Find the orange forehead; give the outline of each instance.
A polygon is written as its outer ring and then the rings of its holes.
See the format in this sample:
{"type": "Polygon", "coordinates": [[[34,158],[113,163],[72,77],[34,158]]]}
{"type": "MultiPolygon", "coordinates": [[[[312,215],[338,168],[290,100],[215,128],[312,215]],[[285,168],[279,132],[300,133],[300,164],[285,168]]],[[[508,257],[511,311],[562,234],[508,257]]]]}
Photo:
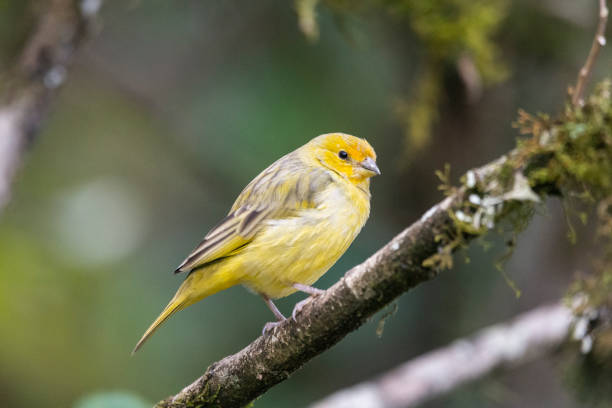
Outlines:
{"type": "Polygon", "coordinates": [[[312,141],[317,143],[324,148],[336,152],[340,150],[344,150],[348,153],[350,157],[357,161],[361,161],[369,157],[375,160],[377,158],[373,148],[366,140],[350,135],[342,133],[332,133],[319,136],[312,141]]]}

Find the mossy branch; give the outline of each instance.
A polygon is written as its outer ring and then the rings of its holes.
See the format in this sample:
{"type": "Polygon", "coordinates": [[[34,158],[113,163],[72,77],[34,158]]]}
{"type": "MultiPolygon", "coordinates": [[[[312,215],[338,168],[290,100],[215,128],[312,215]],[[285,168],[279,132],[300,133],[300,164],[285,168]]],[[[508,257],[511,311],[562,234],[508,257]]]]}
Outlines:
{"type": "Polygon", "coordinates": [[[310,359],[331,347],[400,295],[419,284],[436,277],[441,270],[452,265],[452,253],[473,239],[486,233],[504,220],[511,220],[516,228],[527,223],[533,205],[547,195],[578,194],[587,189],[594,198],[608,194],[612,184],[612,106],[610,102],[610,82],[606,81],[599,86],[597,92],[581,108],[568,103],[566,111],[554,120],[522,114],[517,125],[523,133],[530,133],[532,137],[519,143],[516,149],[499,159],[467,173],[460,187],[446,187],[447,198],[432,208],[411,226],[403,231],[363,263],[353,268],[322,295],[307,302],[295,321],[287,320],[237,353],[212,364],[200,378],[177,394],[158,403],[156,407],[238,407],[246,405],[276,384],[286,379],[310,359]]]}
{"type": "Polygon", "coordinates": [[[0,89],[0,211],[9,201],[12,182],[21,161],[21,155],[39,129],[48,109],[50,103],[59,88],[65,81],[68,68],[73,59],[75,52],[87,36],[91,21],[95,16],[102,1],[58,0],[40,2],[42,6],[38,12],[38,19],[13,69],[6,75],[0,89]]]}

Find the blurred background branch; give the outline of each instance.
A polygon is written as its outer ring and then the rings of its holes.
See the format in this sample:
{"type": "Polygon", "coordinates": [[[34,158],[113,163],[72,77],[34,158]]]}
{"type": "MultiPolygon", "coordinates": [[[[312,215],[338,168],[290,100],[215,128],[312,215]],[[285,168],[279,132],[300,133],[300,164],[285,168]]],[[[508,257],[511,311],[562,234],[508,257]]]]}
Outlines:
{"type": "Polygon", "coordinates": [[[573,311],[560,303],[536,308],[519,316],[508,322],[500,323],[483,329],[471,337],[454,340],[450,345],[423,354],[371,380],[340,390],[321,400],[312,404],[311,408],[405,408],[418,406],[427,401],[452,391],[468,382],[490,375],[495,371],[511,369],[553,352],[568,338],[571,323],[573,319],[573,311]]]}
{"type": "Polygon", "coordinates": [[[2,82],[0,88],[0,212],[4,208],[10,199],[12,183],[24,152],[39,130],[49,108],[50,103],[60,86],[64,83],[75,53],[89,32],[91,22],[101,5],[102,0],[50,0],[35,2],[37,18],[31,33],[26,41],[14,67],[2,75],[2,82]]]}

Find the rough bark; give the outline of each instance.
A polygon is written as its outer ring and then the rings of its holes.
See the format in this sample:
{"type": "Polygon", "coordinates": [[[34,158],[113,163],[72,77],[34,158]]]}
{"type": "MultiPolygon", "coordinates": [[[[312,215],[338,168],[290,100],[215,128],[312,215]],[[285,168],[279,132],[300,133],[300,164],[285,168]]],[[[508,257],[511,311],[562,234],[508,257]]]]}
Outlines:
{"type": "Polygon", "coordinates": [[[470,338],[457,340],[445,347],[426,353],[391,370],[374,380],[365,382],[337,392],[322,400],[313,404],[311,408],[406,408],[415,406],[451,391],[470,381],[487,376],[496,370],[509,369],[536,359],[554,351],[568,337],[573,315],[568,308],[560,304],[555,304],[537,308],[521,315],[509,322],[497,324],[482,330],[470,338]]]}
{"type": "Polygon", "coordinates": [[[25,149],[38,131],[47,112],[51,101],[66,78],[68,68],[72,61],[75,52],[82,43],[88,32],[89,24],[97,12],[102,0],[51,0],[46,2],[39,2],[38,19],[14,67],[5,77],[7,81],[3,86],[0,98],[0,211],[5,207],[10,198],[11,186],[25,149]]]}

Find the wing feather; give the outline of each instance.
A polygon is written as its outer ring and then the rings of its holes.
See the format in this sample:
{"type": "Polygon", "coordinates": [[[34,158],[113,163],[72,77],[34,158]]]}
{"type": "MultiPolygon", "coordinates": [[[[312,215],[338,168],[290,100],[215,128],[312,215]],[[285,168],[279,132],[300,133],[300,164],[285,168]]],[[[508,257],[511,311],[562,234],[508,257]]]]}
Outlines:
{"type": "Polygon", "coordinates": [[[179,266],[174,273],[194,270],[216,260],[239,253],[250,242],[264,225],[266,220],[287,218],[295,215],[298,210],[314,206],[314,195],[325,185],[333,180],[325,169],[305,169],[306,165],[297,156],[296,151],[285,156],[274,163],[257,176],[241,193],[232,207],[229,214],[205,236],[203,240],[179,266]]]}
{"type": "Polygon", "coordinates": [[[244,234],[241,229],[241,225],[249,218],[254,217],[250,215],[256,211],[242,211],[241,215],[231,214],[208,233],[204,239],[181,264],[176,270],[175,273],[193,270],[215,260],[219,259],[234,253],[236,249],[245,245],[252,239],[252,235],[253,228],[251,228],[251,234],[244,234]]]}

